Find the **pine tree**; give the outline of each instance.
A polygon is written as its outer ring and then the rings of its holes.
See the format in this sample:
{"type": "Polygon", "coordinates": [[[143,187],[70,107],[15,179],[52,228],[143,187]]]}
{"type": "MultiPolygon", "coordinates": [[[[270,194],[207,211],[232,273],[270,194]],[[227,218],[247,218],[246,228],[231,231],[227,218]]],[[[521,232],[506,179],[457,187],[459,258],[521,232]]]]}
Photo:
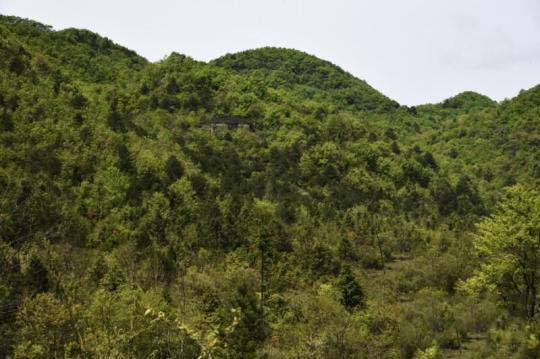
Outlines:
{"type": "Polygon", "coordinates": [[[347,310],[351,311],[357,308],[363,308],[365,305],[365,298],[363,290],[358,282],[355,278],[349,265],[343,265],[338,281],[338,286],[341,291],[342,295],[342,301],[343,305],[347,308],[347,310]]]}

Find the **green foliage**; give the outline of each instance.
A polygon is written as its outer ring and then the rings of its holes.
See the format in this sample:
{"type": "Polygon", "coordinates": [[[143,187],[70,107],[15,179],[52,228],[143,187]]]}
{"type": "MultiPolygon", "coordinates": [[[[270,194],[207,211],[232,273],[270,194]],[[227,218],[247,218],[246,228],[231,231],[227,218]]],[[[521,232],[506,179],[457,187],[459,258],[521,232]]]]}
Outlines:
{"type": "Polygon", "coordinates": [[[467,91],[459,94],[451,98],[447,99],[442,102],[442,107],[446,109],[456,109],[465,111],[469,111],[478,110],[487,107],[495,105],[495,102],[486,96],[471,91],[467,91]]]}
{"type": "Polygon", "coordinates": [[[0,15],[0,329],[0,358],[102,357],[131,358],[395,358],[482,357],[491,358],[537,357],[538,349],[536,321],[539,159],[538,142],[539,86],[499,104],[469,91],[438,104],[403,108],[365,83],[330,63],[295,50],[264,48],[225,56],[207,64],[176,53],[154,64],[90,31],[73,29],[58,31],[29,20],[0,15]],[[516,182],[526,184],[513,187],[497,212],[493,210],[505,195],[503,188],[516,182]]]}
{"type": "Polygon", "coordinates": [[[363,291],[360,285],[356,280],[351,270],[350,266],[346,265],[342,268],[339,278],[338,276],[338,286],[342,293],[342,300],[343,304],[348,310],[352,310],[356,308],[362,308],[365,304],[365,300],[363,291]]]}
{"type": "Polygon", "coordinates": [[[485,288],[498,294],[504,302],[518,312],[531,318],[535,317],[537,312],[538,272],[540,268],[538,264],[537,256],[540,251],[540,195],[538,191],[527,189],[521,186],[514,186],[508,190],[508,197],[495,214],[493,218],[488,218],[479,224],[479,233],[475,238],[475,249],[482,260],[482,264],[476,275],[469,279],[468,286],[475,290],[485,288]]]}
{"type": "Polygon", "coordinates": [[[41,262],[36,256],[32,256],[29,264],[24,274],[25,280],[25,285],[28,289],[34,293],[39,293],[44,292],[48,290],[50,285],[49,280],[48,272],[41,262]]]}
{"type": "Polygon", "coordinates": [[[229,54],[213,61],[211,63],[243,74],[249,74],[255,79],[261,79],[269,86],[273,88],[286,88],[294,90],[294,95],[304,98],[316,98],[320,100],[332,101],[335,105],[362,111],[390,111],[398,106],[396,102],[392,101],[376,91],[365,82],[354,77],[340,68],[330,63],[296,50],[266,47],[234,54],[229,54]]]}
{"type": "MultiPolygon", "coordinates": [[[[148,62],[132,51],[115,44],[110,40],[87,30],[73,29],[67,29],[60,31],[54,31],[48,26],[33,21],[10,16],[2,16],[0,18],[0,28],[24,42],[31,50],[46,56],[42,58],[42,66],[49,67],[61,67],[70,74],[92,82],[112,82],[115,78],[127,76],[134,70],[140,70],[148,62]],[[51,63],[45,66],[45,62],[51,63]]],[[[23,62],[16,60],[11,63],[12,69],[17,72],[21,72],[25,66],[23,62]]]]}

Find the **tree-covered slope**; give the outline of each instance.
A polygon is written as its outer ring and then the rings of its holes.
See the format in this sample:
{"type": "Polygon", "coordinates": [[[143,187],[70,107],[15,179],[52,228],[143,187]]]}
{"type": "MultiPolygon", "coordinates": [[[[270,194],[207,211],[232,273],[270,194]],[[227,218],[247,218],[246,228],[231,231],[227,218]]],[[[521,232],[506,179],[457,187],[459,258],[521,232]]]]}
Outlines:
{"type": "MultiPolygon", "coordinates": [[[[32,21],[2,16],[0,23],[0,203],[0,357],[18,358],[83,357],[148,358],[427,358],[460,353],[461,357],[520,358],[539,347],[529,339],[538,332],[527,317],[530,312],[504,270],[501,281],[490,279],[484,291],[474,284],[487,273],[473,242],[486,245],[474,228],[505,194],[504,185],[536,179],[524,162],[504,168],[512,159],[537,154],[538,87],[500,104],[473,93],[465,93],[437,105],[397,108],[392,101],[333,65],[300,52],[267,48],[225,57],[207,64],[176,53],[157,63],[148,63],[136,54],[94,34],[82,30],[56,31],[32,21]],[[468,340],[487,337],[474,353],[466,350],[468,340]]],[[[509,193],[510,204],[516,194],[533,198],[525,203],[535,209],[534,191],[517,188],[509,193]]],[[[492,258],[506,257],[489,246],[492,258]]],[[[504,239],[504,233],[485,225],[491,232],[504,239]]],[[[516,283],[519,290],[527,283],[521,280],[516,283]]],[[[500,222],[508,217],[503,207],[500,222]]]]}
{"type": "Polygon", "coordinates": [[[496,105],[495,101],[491,100],[489,97],[473,92],[467,91],[459,94],[443,101],[441,105],[442,108],[449,109],[459,110],[468,112],[477,111],[487,107],[491,107],[496,105]]]}
{"type": "Polygon", "coordinates": [[[35,61],[54,59],[55,64],[62,68],[62,71],[72,73],[76,78],[92,82],[109,82],[116,81],[130,73],[141,69],[148,62],[134,52],[116,44],[110,40],[88,30],[74,29],[68,29],[56,31],[49,26],[30,20],[22,19],[17,17],[0,15],[0,35],[5,39],[11,38],[24,43],[27,49],[45,56],[35,61]]]}
{"type": "Polygon", "coordinates": [[[262,78],[266,85],[276,88],[293,89],[300,97],[331,101],[333,105],[363,111],[389,111],[398,107],[398,104],[371,87],[364,81],[358,79],[337,66],[313,56],[297,50],[267,47],[233,54],[229,54],[212,61],[211,63],[242,74],[248,74],[256,78],[262,78]]]}
{"type": "Polygon", "coordinates": [[[418,106],[417,110],[422,129],[419,133],[409,133],[404,136],[429,148],[440,160],[442,166],[454,173],[467,173],[474,177],[479,186],[498,192],[504,187],[517,183],[528,183],[538,185],[540,178],[538,171],[539,156],[538,151],[538,97],[538,85],[510,99],[497,104],[482,96],[467,96],[464,102],[463,96],[458,102],[463,106],[451,105],[447,103],[456,103],[455,97],[436,105],[418,106]]]}

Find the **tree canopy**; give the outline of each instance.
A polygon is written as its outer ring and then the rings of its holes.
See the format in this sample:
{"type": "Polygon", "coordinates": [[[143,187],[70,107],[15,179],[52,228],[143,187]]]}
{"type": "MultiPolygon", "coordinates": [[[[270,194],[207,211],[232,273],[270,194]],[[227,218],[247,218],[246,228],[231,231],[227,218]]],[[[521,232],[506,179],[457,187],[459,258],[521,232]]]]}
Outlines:
{"type": "Polygon", "coordinates": [[[538,286],[540,145],[539,141],[540,87],[535,87],[499,104],[480,94],[465,92],[438,104],[403,107],[337,66],[300,51],[276,48],[253,49],[204,63],[175,52],[155,64],[100,35],[82,29],[55,30],[38,22],[0,15],[0,307],[0,358],[112,357],[119,358],[469,358],[536,358],[540,350],[537,302],[538,286]]]}

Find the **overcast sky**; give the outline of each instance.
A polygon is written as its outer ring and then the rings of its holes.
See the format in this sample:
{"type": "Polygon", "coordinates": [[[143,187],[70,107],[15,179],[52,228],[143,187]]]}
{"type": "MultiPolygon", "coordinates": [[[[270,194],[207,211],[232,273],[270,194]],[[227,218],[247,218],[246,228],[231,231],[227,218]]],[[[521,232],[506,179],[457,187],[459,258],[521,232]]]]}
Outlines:
{"type": "Polygon", "coordinates": [[[515,96],[519,91],[540,83],[540,0],[256,0],[148,0],[0,0],[0,13],[30,18],[51,25],[56,29],[71,27],[86,28],[104,35],[153,61],[159,60],[174,50],[205,61],[227,53],[264,46],[276,46],[300,49],[337,64],[402,104],[416,104],[439,101],[465,90],[474,90],[498,100],[515,96]]]}

